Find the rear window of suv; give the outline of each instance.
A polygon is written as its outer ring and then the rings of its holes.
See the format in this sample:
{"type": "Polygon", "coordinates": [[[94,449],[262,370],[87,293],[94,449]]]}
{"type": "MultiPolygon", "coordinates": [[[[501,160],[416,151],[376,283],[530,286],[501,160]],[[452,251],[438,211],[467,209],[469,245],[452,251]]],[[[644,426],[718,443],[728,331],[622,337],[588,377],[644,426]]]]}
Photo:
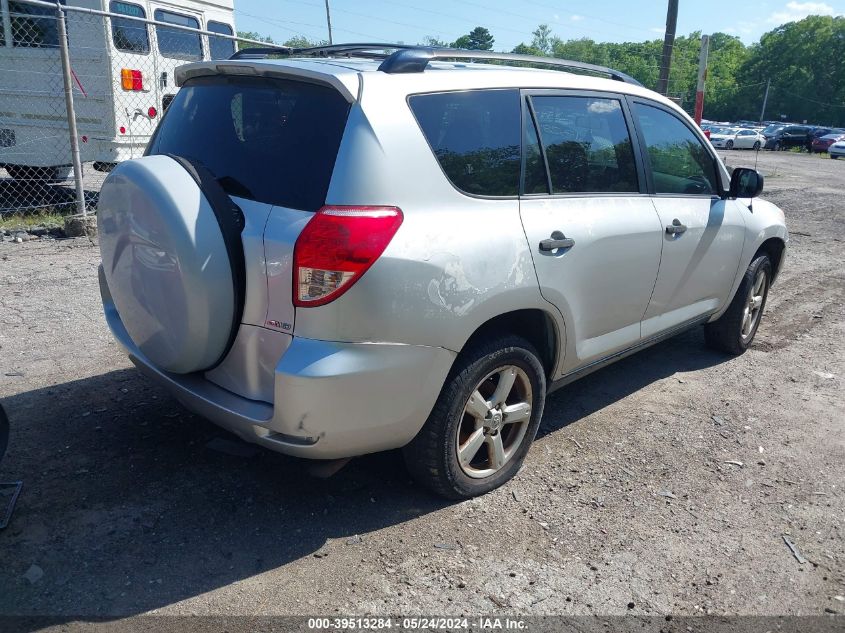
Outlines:
{"type": "Polygon", "coordinates": [[[468,194],[493,197],[516,196],[519,190],[520,165],[521,123],[519,93],[515,90],[475,90],[410,96],[409,104],[432,150],[446,175],[455,187],[468,194]]]}
{"type": "Polygon", "coordinates": [[[252,77],[216,76],[195,78],[187,81],[169,106],[149,146],[147,154],[173,154],[199,161],[212,172],[230,195],[300,210],[316,210],[323,206],[349,111],[349,103],[335,89],[299,81],[252,77]]]}

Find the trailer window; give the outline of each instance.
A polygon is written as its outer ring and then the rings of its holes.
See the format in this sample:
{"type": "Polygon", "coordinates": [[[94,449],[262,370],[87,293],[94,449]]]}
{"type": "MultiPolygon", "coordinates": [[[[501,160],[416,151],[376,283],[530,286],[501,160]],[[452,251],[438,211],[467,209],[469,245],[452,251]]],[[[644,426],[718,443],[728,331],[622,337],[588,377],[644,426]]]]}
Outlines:
{"type": "MultiPolygon", "coordinates": [[[[159,52],[165,57],[189,60],[202,60],[202,49],[200,35],[180,28],[156,25],[156,31],[159,52]]],[[[197,18],[159,9],[155,9],[154,16],[156,21],[199,30],[199,23],[197,18]]]]}
{"type": "MultiPolygon", "coordinates": [[[[51,48],[58,47],[58,29],[55,9],[25,4],[20,2],[10,1],[9,7],[13,45],[17,47],[51,48]]],[[[59,0],[63,6],[66,0],[59,0]]]]}
{"type": "MultiPolygon", "coordinates": [[[[111,17],[112,39],[115,47],[122,51],[146,54],[150,51],[148,31],[146,23],[128,19],[111,17]]],[[[144,9],[137,5],[124,2],[111,1],[110,6],[110,12],[140,18],[147,18],[144,9]]]]}
{"type": "MultiPolygon", "coordinates": [[[[235,51],[235,44],[234,40],[220,37],[208,36],[210,59],[214,60],[223,59],[227,59],[233,55],[235,51]]],[[[207,22],[207,30],[211,32],[230,36],[234,35],[232,27],[227,24],[213,21],[207,22]]]]}

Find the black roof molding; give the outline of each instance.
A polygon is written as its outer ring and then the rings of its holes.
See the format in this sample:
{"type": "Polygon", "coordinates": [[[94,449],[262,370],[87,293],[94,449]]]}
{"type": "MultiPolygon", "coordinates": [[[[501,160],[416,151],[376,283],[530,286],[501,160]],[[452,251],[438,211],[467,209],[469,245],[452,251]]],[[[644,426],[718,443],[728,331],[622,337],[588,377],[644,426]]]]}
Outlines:
{"type": "Polygon", "coordinates": [[[431,61],[440,60],[495,61],[527,64],[579,71],[607,76],[614,80],[640,86],[640,82],[626,74],[610,68],[571,60],[509,53],[406,45],[386,43],[348,43],[304,48],[294,48],[282,46],[272,46],[241,49],[232,55],[229,59],[260,59],[275,55],[287,57],[317,57],[352,56],[382,59],[379,70],[388,74],[403,74],[424,72],[431,61]]]}
{"type": "Polygon", "coordinates": [[[415,47],[410,49],[398,50],[384,60],[378,69],[386,73],[393,74],[424,72],[429,62],[440,59],[448,60],[452,59],[479,60],[514,62],[588,72],[608,76],[612,79],[631,84],[641,86],[640,82],[626,74],[607,67],[581,62],[550,57],[546,57],[508,53],[442,48],[415,47]]]}
{"type": "Polygon", "coordinates": [[[229,59],[255,59],[266,58],[274,55],[289,56],[304,56],[327,57],[335,55],[345,55],[367,53],[366,57],[387,58],[391,54],[386,51],[395,51],[416,48],[412,46],[387,43],[344,43],[339,44],[302,48],[295,48],[275,45],[264,47],[245,48],[235,52],[229,59]]]}

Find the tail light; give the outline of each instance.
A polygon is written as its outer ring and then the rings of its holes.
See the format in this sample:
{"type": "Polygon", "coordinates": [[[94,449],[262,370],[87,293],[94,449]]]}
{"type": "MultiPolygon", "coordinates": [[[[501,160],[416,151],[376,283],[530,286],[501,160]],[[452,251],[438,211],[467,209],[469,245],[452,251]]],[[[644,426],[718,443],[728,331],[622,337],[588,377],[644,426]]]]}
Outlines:
{"type": "Polygon", "coordinates": [[[383,253],[403,221],[402,211],[396,207],[376,206],[325,206],[316,213],[301,232],[294,247],[293,283],[293,302],[295,306],[306,307],[323,305],[336,299],[353,285],[383,253]]]}
{"type": "Polygon", "coordinates": [[[142,72],[139,70],[123,68],[121,71],[121,78],[122,88],[127,91],[144,91],[142,72]]]}

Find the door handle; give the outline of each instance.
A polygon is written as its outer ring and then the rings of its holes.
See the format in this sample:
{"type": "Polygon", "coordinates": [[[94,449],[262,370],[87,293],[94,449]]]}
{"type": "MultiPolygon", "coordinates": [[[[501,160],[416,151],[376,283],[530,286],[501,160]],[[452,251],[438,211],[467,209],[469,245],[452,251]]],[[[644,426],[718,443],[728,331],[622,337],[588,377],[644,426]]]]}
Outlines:
{"type": "Polygon", "coordinates": [[[678,235],[684,233],[687,229],[686,225],[681,224],[677,218],[672,220],[672,224],[666,227],[666,233],[672,235],[678,235]]]}
{"type": "Polygon", "coordinates": [[[550,239],[544,239],[539,244],[540,251],[551,251],[562,248],[570,248],[574,246],[575,240],[571,238],[566,238],[564,234],[560,231],[554,231],[551,235],[550,239]]]}

